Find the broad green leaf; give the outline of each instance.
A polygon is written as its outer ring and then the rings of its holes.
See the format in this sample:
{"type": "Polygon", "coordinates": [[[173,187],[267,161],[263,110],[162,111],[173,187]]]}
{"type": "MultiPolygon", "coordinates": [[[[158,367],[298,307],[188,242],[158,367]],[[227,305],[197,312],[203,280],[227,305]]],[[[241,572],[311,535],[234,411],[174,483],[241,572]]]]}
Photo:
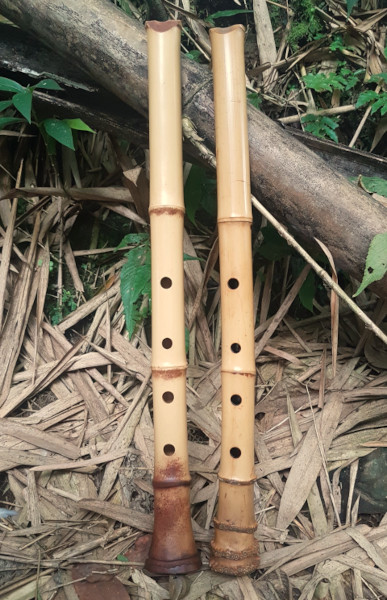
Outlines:
{"type": "Polygon", "coordinates": [[[338,137],[336,133],[332,129],[328,127],[324,127],[324,131],[327,136],[335,142],[338,143],[338,137]]]}
{"type": "MultiPolygon", "coordinates": [[[[387,179],[384,179],[376,177],[361,177],[361,182],[365,188],[369,193],[376,193],[383,196],[387,197],[387,179]]],[[[357,178],[352,179],[356,182],[357,178]]]]}
{"type": "Polygon", "coordinates": [[[256,108],[259,109],[262,103],[262,97],[257,93],[253,92],[248,94],[247,93],[247,98],[250,103],[256,108]]]}
{"type": "Polygon", "coordinates": [[[219,11],[208,16],[206,20],[207,21],[211,23],[215,20],[219,18],[224,18],[234,16],[240,14],[253,13],[253,10],[239,9],[232,9],[230,10],[225,10],[219,11]]]}
{"type": "Polygon", "coordinates": [[[198,257],[192,256],[185,253],[183,253],[183,261],[191,261],[196,260],[200,261],[201,259],[198,257]]]}
{"type": "Polygon", "coordinates": [[[73,138],[71,129],[67,123],[57,119],[51,118],[43,121],[42,123],[45,130],[47,134],[60,143],[65,146],[73,150],[75,149],[74,146],[73,138]]]}
{"type": "Polygon", "coordinates": [[[387,232],[385,233],[377,234],[371,242],[367,256],[363,279],[360,286],[354,295],[354,297],[358,296],[364,289],[372,283],[381,279],[387,271],[387,232]]]}
{"type": "Polygon", "coordinates": [[[0,77],[0,91],[13,92],[15,93],[22,92],[25,88],[18,83],[10,79],[2,77],[0,77]]]}
{"type": "Polygon", "coordinates": [[[0,119],[0,129],[7,126],[7,125],[22,122],[23,120],[24,119],[13,117],[3,117],[1,118],[0,119]]]}
{"type": "Polygon", "coordinates": [[[359,96],[356,103],[355,107],[358,108],[378,98],[379,97],[377,93],[376,92],[372,90],[367,90],[369,91],[362,92],[359,96]]]}
{"type": "Polygon", "coordinates": [[[33,86],[33,89],[43,89],[54,90],[59,91],[63,89],[55,80],[51,79],[45,79],[33,86]]]}
{"type": "Polygon", "coordinates": [[[184,55],[185,57],[190,59],[196,62],[199,62],[199,60],[202,54],[201,53],[199,50],[192,50],[184,55]]]}
{"type": "Polygon", "coordinates": [[[308,310],[313,313],[313,301],[315,296],[316,288],[316,281],[315,277],[314,272],[310,271],[299,291],[298,295],[302,305],[308,310]]]}
{"type": "Polygon", "coordinates": [[[8,100],[4,101],[0,101],[0,111],[2,111],[11,106],[12,105],[12,101],[11,100],[8,100]]]}
{"type": "Polygon", "coordinates": [[[68,124],[71,129],[90,132],[95,133],[82,119],[77,118],[75,119],[67,119],[63,120],[68,124]]]}
{"type": "Polygon", "coordinates": [[[116,250],[117,250],[130,245],[140,244],[145,242],[149,242],[149,234],[147,233],[132,233],[128,234],[124,237],[116,248],[116,250]]]}
{"type": "Polygon", "coordinates": [[[368,79],[367,83],[372,83],[370,82],[378,83],[378,84],[382,82],[387,84],[387,74],[386,72],[382,72],[373,75],[368,79]]]}
{"type": "Polygon", "coordinates": [[[15,107],[30,124],[31,122],[32,95],[32,92],[28,88],[23,91],[19,93],[14,94],[12,98],[12,102],[15,107]]]}
{"type": "Polygon", "coordinates": [[[139,299],[146,294],[150,296],[151,290],[150,248],[148,244],[144,244],[129,251],[127,255],[127,261],[121,269],[120,280],[121,295],[125,314],[126,326],[131,339],[136,326],[142,317],[139,310],[139,299]]]}
{"type": "Polygon", "coordinates": [[[387,106],[387,94],[383,94],[377,101],[375,101],[371,109],[371,114],[373,114],[379,110],[380,109],[384,109],[385,106],[387,106]]]}

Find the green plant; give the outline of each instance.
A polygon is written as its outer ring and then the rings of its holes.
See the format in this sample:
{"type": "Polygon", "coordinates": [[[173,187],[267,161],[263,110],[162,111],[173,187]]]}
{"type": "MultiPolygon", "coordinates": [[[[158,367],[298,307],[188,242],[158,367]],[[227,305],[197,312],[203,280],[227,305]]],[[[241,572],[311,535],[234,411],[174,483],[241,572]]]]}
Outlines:
{"type": "MultiPolygon", "coordinates": [[[[115,250],[131,245],[135,246],[127,252],[125,256],[127,259],[121,270],[120,277],[120,287],[125,317],[126,327],[131,339],[137,325],[151,313],[151,262],[150,239],[148,233],[132,233],[125,236],[115,250]]],[[[199,259],[183,254],[183,261],[199,259]]]]}
{"type": "Polygon", "coordinates": [[[55,143],[56,141],[73,150],[75,149],[73,135],[73,131],[79,130],[93,132],[81,119],[65,119],[61,120],[54,118],[48,118],[40,121],[38,120],[32,105],[33,94],[36,89],[41,89],[58,91],[62,89],[53,79],[45,79],[32,86],[25,87],[17,82],[7,78],[0,77],[0,92],[12,94],[11,99],[0,101],[0,112],[6,111],[13,112],[13,114],[7,115],[0,117],[0,129],[26,120],[29,124],[34,123],[38,128],[43,137],[49,153],[52,154],[55,152],[55,143]],[[14,109],[20,114],[23,118],[15,117],[14,114],[14,109]]]}
{"type": "Polygon", "coordinates": [[[327,75],[321,72],[316,74],[310,73],[303,77],[306,88],[312,89],[318,92],[322,92],[327,91],[332,92],[336,90],[348,91],[355,87],[360,81],[359,75],[364,73],[364,68],[354,71],[343,65],[338,73],[330,73],[327,75]]]}
{"type": "MultiPolygon", "coordinates": [[[[368,90],[361,93],[358,98],[356,104],[356,108],[372,103],[371,114],[373,114],[380,110],[381,115],[384,116],[387,112],[387,92],[383,91],[378,93],[374,90],[368,90]]],[[[387,73],[380,73],[370,77],[367,83],[375,83],[378,85],[382,86],[383,84],[387,84],[387,73]]]]}
{"type": "Polygon", "coordinates": [[[330,117],[322,115],[308,114],[303,116],[301,120],[304,125],[305,130],[320,138],[329,138],[338,143],[338,138],[335,129],[339,126],[337,121],[338,117],[330,117]]]}
{"type": "Polygon", "coordinates": [[[230,10],[225,10],[219,11],[210,15],[206,18],[206,20],[211,26],[215,26],[215,20],[217,19],[230,17],[241,14],[253,13],[253,10],[239,9],[232,9],[230,10]]]}
{"type": "Polygon", "coordinates": [[[360,176],[358,177],[350,177],[349,179],[354,182],[359,182],[365,190],[369,193],[375,193],[387,197],[387,179],[383,179],[378,177],[366,177],[360,176]]]}
{"type": "Polygon", "coordinates": [[[138,323],[142,321],[149,313],[150,309],[150,302],[146,303],[146,307],[141,307],[143,298],[146,295],[150,301],[151,295],[151,267],[150,262],[151,258],[149,234],[128,234],[123,239],[116,250],[129,245],[134,245],[134,247],[126,253],[126,261],[121,270],[120,277],[120,283],[121,295],[124,308],[126,327],[131,338],[138,323]]]}
{"type": "Polygon", "coordinates": [[[294,20],[288,35],[288,42],[292,50],[295,51],[305,42],[309,42],[318,38],[323,30],[323,25],[319,18],[316,15],[316,8],[314,0],[295,0],[292,4],[292,10],[294,13],[294,20]]]}
{"type": "Polygon", "coordinates": [[[260,109],[263,99],[257,92],[247,93],[247,98],[248,100],[255,108],[260,109]]]}
{"type": "Polygon", "coordinates": [[[70,290],[62,289],[62,300],[61,304],[58,304],[49,310],[49,315],[52,325],[56,325],[65,317],[72,312],[77,309],[77,303],[74,298],[74,293],[70,290]]]}
{"type": "Polygon", "coordinates": [[[364,289],[372,283],[383,278],[387,271],[387,233],[382,233],[377,235],[372,239],[367,256],[363,279],[358,289],[354,295],[354,297],[358,296],[364,289]]]}

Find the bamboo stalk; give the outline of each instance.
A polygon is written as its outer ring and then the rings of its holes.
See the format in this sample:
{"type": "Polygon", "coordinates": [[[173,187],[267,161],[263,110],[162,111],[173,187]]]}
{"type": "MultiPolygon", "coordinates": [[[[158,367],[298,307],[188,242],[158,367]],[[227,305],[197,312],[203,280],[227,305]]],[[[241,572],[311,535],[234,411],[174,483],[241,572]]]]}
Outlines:
{"type": "Polygon", "coordinates": [[[219,475],[219,500],[217,516],[214,520],[215,536],[211,544],[210,566],[213,570],[234,575],[246,574],[258,568],[258,541],[253,537],[257,526],[254,511],[254,420],[255,376],[253,292],[251,236],[252,213],[251,209],[244,57],[244,29],[240,24],[225,29],[215,28],[210,31],[214,79],[215,125],[217,157],[218,220],[219,242],[222,333],[222,448],[219,475]]]}
{"type": "Polygon", "coordinates": [[[190,508],[190,476],[188,462],[186,416],[186,365],[184,318],[183,261],[183,222],[184,212],[182,164],[181,95],[180,66],[180,38],[181,24],[177,21],[158,22],[151,21],[146,24],[148,41],[150,166],[150,199],[152,306],[152,375],[155,442],[154,491],[154,532],[146,568],[153,573],[166,574],[178,574],[191,572],[201,568],[193,537],[190,508]]]}

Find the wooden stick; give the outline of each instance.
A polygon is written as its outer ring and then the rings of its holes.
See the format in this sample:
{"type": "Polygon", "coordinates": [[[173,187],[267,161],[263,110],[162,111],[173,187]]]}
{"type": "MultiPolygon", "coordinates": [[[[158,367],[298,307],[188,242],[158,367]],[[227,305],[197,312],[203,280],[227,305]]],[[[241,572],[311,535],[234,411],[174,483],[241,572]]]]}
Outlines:
{"type": "Polygon", "coordinates": [[[152,21],[146,23],[148,38],[150,165],[150,205],[152,285],[152,371],[155,444],[154,491],[154,528],[152,544],[145,567],[151,572],[162,574],[179,574],[192,572],[200,568],[200,561],[193,538],[190,508],[190,477],[188,463],[186,412],[186,365],[184,315],[183,262],[183,222],[184,212],[182,164],[181,93],[180,68],[180,40],[181,24],[177,21],[158,22],[152,21]]]}
{"type": "Polygon", "coordinates": [[[213,570],[234,575],[246,574],[257,569],[259,563],[257,539],[253,536],[257,526],[254,511],[254,422],[255,376],[253,292],[251,236],[252,213],[251,209],[244,57],[244,29],[240,24],[225,29],[215,28],[210,31],[214,77],[215,125],[217,156],[218,220],[219,240],[222,335],[222,449],[219,476],[219,500],[217,516],[214,520],[215,536],[211,544],[210,566],[213,570]]]}

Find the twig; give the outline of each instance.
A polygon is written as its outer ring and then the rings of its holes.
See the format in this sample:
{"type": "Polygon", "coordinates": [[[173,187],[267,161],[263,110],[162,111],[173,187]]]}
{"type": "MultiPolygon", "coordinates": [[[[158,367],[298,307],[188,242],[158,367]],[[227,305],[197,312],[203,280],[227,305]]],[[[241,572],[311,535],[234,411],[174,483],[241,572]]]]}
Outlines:
{"type": "MultiPolygon", "coordinates": [[[[387,345],[387,335],[378,327],[373,322],[329,275],[309,254],[264,206],[253,196],[251,196],[252,204],[277,230],[280,235],[286,240],[288,244],[296,250],[311,266],[316,273],[324,282],[328,287],[335,291],[338,296],[342,299],[373,333],[387,345]]],[[[183,133],[198,150],[205,160],[214,168],[216,168],[216,159],[214,154],[204,145],[202,140],[197,133],[192,121],[188,117],[183,117],[183,133]]]]}

